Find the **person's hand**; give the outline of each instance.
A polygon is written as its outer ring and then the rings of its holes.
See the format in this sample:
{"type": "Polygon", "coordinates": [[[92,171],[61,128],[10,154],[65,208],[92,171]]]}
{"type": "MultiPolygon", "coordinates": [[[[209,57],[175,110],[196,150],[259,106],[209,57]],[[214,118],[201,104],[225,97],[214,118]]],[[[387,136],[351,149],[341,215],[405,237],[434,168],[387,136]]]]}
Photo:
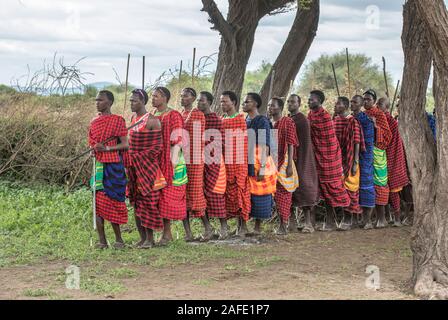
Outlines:
{"type": "Polygon", "coordinates": [[[288,164],[287,168],[286,169],[286,175],[288,178],[293,176],[293,171],[292,164],[288,164]]]}
{"type": "Polygon", "coordinates": [[[356,175],[358,168],[358,163],[356,160],[353,164],[351,172],[352,176],[356,176],[356,175]]]}
{"type": "Polygon", "coordinates": [[[101,143],[97,143],[94,147],[95,151],[99,152],[103,152],[108,151],[108,148],[101,143]]]}
{"type": "Polygon", "coordinates": [[[376,117],[373,117],[371,118],[373,122],[375,128],[377,128],[377,124],[376,117]]]}

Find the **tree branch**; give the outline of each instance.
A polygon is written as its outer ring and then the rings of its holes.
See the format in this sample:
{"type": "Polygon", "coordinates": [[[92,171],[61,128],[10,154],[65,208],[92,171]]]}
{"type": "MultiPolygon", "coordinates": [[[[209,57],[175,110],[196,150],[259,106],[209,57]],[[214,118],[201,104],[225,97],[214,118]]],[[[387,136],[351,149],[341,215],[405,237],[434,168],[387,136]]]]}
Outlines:
{"type": "Polygon", "coordinates": [[[200,11],[206,12],[209,16],[209,22],[213,25],[212,29],[218,31],[222,36],[226,42],[231,43],[233,38],[233,28],[226,20],[223,16],[216,4],[214,0],[202,0],[203,7],[200,11]]]}
{"type": "Polygon", "coordinates": [[[296,0],[258,0],[260,1],[259,8],[259,16],[262,17],[269,14],[275,14],[284,12],[285,7],[286,7],[290,4],[291,4],[298,1],[296,0]]]}

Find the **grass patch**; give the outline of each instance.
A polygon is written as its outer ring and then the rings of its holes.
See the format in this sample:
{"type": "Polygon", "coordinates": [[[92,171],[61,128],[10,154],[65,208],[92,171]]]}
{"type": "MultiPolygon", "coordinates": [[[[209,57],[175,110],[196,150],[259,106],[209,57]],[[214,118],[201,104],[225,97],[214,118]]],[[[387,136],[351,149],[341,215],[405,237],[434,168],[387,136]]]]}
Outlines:
{"type": "Polygon", "coordinates": [[[129,268],[127,268],[123,267],[125,268],[117,268],[110,271],[109,273],[112,277],[124,279],[129,278],[134,278],[138,276],[140,274],[137,271],[129,268]]]}
{"type": "Polygon", "coordinates": [[[40,288],[38,289],[27,289],[23,291],[23,295],[27,297],[31,297],[35,298],[40,297],[47,297],[54,296],[54,293],[47,289],[44,289],[40,288]]]}
{"type": "Polygon", "coordinates": [[[286,260],[286,258],[278,256],[271,256],[269,257],[261,258],[257,258],[253,260],[254,265],[257,267],[264,267],[269,266],[276,263],[282,262],[286,260]]]}
{"type": "Polygon", "coordinates": [[[81,279],[81,289],[90,293],[100,295],[98,294],[110,295],[122,293],[126,291],[126,288],[119,282],[108,279],[101,279],[90,277],[81,279]]]}
{"type": "MultiPolygon", "coordinates": [[[[48,261],[67,261],[67,264],[82,265],[89,262],[146,265],[158,268],[181,264],[197,264],[209,259],[232,259],[245,256],[251,248],[234,248],[223,245],[193,245],[183,242],[183,227],[181,222],[173,223],[172,228],[173,234],[176,239],[167,247],[148,250],[140,250],[129,248],[119,251],[111,249],[99,251],[94,249],[93,244],[97,243],[97,235],[92,228],[91,193],[86,189],[81,189],[69,194],[65,194],[63,189],[58,187],[26,187],[9,182],[0,181],[0,242],[3,244],[0,249],[0,267],[29,264],[36,263],[44,259],[48,261]]],[[[134,223],[133,210],[129,210],[129,225],[131,232],[123,232],[123,237],[126,243],[130,245],[139,240],[138,232],[132,227],[134,223]]],[[[192,224],[193,232],[197,234],[203,232],[201,222],[196,219],[192,224]]],[[[114,238],[111,226],[107,224],[106,229],[108,240],[112,242],[114,238]]],[[[118,277],[125,276],[128,271],[116,271],[118,277]]]]}

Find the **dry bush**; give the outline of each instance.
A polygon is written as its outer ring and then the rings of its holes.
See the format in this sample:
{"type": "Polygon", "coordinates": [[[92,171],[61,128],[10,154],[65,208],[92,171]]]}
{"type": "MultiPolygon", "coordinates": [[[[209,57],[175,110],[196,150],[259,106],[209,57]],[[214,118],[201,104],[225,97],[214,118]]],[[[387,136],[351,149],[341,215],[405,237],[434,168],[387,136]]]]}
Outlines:
{"type": "Polygon", "coordinates": [[[68,99],[59,97],[41,97],[22,94],[0,96],[0,155],[0,177],[5,177],[9,179],[27,182],[39,182],[65,184],[70,188],[83,182],[88,175],[89,166],[86,166],[87,159],[85,157],[73,162],[70,161],[78,154],[86,149],[87,142],[86,140],[88,124],[95,113],[93,100],[79,96],[68,99]]]}

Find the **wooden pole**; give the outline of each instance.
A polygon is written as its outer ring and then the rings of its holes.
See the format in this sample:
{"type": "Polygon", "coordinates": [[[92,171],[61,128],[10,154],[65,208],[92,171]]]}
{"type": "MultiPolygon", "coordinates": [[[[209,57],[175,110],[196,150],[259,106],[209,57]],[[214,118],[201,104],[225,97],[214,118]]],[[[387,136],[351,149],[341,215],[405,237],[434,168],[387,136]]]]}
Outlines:
{"type": "Polygon", "coordinates": [[[351,83],[350,68],[349,53],[348,48],[346,48],[346,52],[347,68],[348,85],[348,97],[351,97],[351,83]]]}
{"type": "Polygon", "coordinates": [[[93,161],[93,167],[92,171],[93,175],[93,197],[92,202],[93,220],[93,229],[96,230],[97,230],[96,216],[96,158],[94,157],[92,157],[93,161]]]}
{"type": "Polygon", "coordinates": [[[335,83],[337,91],[338,97],[342,96],[340,94],[339,87],[336,75],[335,67],[333,63],[332,62],[332,67],[334,78],[335,83]]]}
{"type": "Polygon", "coordinates": [[[390,112],[393,117],[393,113],[396,101],[398,94],[399,87],[400,83],[400,80],[398,80],[394,95],[393,101],[392,103],[391,112],[390,112]]]}
{"type": "Polygon", "coordinates": [[[126,110],[127,101],[128,83],[129,70],[130,58],[130,54],[128,54],[127,61],[126,75],[125,86],[125,96],[124,103],[123,116],[126,110]]]}
{"type": "Polygon", "coordinates": [[[270,86],[268,100],[268,104],[269,102],[272,98],[273,92],[273,87],[275,79],[275,69],[272,69],[270,86]]]}
{"type": "Polygon", "coordinates": [[[183,62],[181,59],[180,63],[179,78],[179,86],[181,82],[181,78],[183,69],[183,62]]]}
{"type": "Polygon", "coordinates": [[[142,90],[145,90],[145,56],[143,56],[143,60],[142,75],[142,90]]]}
{"type": "Polygon", "coordinates": [[[193,58],[192,73],[192,86],[194,86],[195,69],[196,57],[196,48],[194,48],[193,51],[193,58]]]}
{"type": "Polygon", "coordinates": [[[383,63],[383,71],[385,83],[386,89],[386,96],[389,98],[390,97],[389,92],[387,77],[386,66],[386,61],[384,57],[382,57],[383,63]]]}

